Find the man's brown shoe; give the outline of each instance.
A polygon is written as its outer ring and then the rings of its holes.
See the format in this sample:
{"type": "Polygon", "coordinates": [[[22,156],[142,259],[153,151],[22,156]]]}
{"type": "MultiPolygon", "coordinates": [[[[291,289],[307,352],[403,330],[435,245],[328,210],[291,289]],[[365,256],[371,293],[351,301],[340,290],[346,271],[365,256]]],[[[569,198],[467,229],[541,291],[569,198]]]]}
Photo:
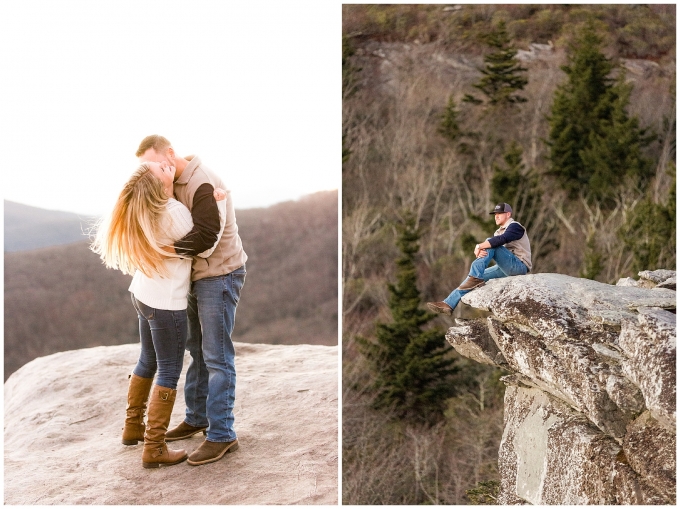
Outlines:
{"type": "Polygon", "coordinates": [[[472,276],[468,276],[468,277],[458,288],[458,290],[471,290],[482,286],[486,283],[484,280],[472,276]]]}
{"type": "Polygon", "coordinates": [[[202,431],[205,436],[207,427],[195,427],[186,423],[185,421],[184,421],[171,430],[167,432],[165,438],[166,442],[175,441],[184,439],[188,438],[202,431]]]}
{"type": "Polygon", "coordinates": [[[206,439],[189,457],[187,461],[189,465],[199,465],[217,461],[222,458],[225,454],[233,452],[237,450],[239,446],[237,438],[230,442],[212,442],[206,439]]]}
{"type": "Polygon", "coordinates": [[[428,302],[427,307],[432,311],[436,313],[440,313],[449,315],[449,316],[453,314],[453,309],[447,304],[443,302],[428,302]]]}

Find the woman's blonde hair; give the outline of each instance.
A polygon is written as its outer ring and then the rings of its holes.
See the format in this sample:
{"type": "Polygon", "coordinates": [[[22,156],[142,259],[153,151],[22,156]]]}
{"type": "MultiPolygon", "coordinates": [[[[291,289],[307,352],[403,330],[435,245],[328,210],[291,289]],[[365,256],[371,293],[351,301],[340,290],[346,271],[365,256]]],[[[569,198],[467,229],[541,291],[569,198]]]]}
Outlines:
{"type": "Polygon", "coordinates": [[[155,272],[167,277],[168,273],[163,261],[168,256],[173,256],[161,249],[162,245],[158,240],[161,220],[168,198],[164,191],[162,182],[150,170],[148,165],[142,164],[132,175],[121,192],[110,214],[99,223],[91,249],[100,256],[108,268],[119,269],[125,274],[133,274],[135,270],[139,270],[147,276],[152,278],[155,272]]]}

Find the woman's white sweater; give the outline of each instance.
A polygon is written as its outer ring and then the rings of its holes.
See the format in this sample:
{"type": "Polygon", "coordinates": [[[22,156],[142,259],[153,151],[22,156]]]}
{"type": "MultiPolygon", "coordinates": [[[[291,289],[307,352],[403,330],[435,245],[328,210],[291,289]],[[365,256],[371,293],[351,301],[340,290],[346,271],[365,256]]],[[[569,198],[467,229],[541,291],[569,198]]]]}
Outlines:
{"type": "MultiPolygon", "coordinates": [[[[181,310],[187,308],[187,295],[189,291],[192,260],[190,257],[182,259],[178,258],[167,258],[164,264],[168,274],[167,278],[155,273],[151,278],[146,276],[140,271],[136,271],[129,289],[139,301],[153,308],[168,310],[181,310]]],[[[193,227],[193,223],[189,209],[173,198],[169,198],[166,207],[166,213],[162,216],[159,240],[162,244],[172,246],[176,241],[184,237],[193,227]]]]}

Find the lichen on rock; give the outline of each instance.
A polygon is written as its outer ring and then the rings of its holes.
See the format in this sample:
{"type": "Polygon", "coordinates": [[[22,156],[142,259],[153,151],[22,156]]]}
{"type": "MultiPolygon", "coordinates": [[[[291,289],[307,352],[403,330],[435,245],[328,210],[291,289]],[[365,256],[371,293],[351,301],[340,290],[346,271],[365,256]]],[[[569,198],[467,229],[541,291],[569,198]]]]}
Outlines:
{"type": "Polygon", "coordinates": [[[634,280],[613,285],[556,274],[537,274],[496,279],[462,297],[463,303],[492,312],[489,318],[458,322],[447,332],[447,340],[461,354],[482,363],[496,365],[513,373],[506,377],[505,428],[499,454],[501,485],[499,504],[675,504],[675,313],[674,271],[644,271],[639,274],[641,283],[634,280]],[[663,466],[649,461],[645,451],[663,449],[663,466]]]}

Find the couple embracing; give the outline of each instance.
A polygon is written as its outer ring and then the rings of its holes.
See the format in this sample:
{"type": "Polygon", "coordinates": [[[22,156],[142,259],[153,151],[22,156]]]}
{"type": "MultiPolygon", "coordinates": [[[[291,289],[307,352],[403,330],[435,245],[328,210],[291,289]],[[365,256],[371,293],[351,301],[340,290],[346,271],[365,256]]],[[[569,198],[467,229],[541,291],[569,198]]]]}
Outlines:
{"type": "Polygon", "coordinates": [[[125,185],[108,217],[99,225],[92,249],[101,256],[106,266],[134,275],[130,288],[132,303],[138,315],[141,350],[139,359],[129,378],[126,415],[121,443],[132,446],[143,440],[142,464],[146,468],[177,464],[186,460],[192,466],[216,461],[238,448],[233,411],[235,395],[235,354],[231,338],[236,310],[246,275],[246,257],[238,232],[232,199],[221,180],[195,156],[178,157],[168,139],[153,134],[143,139],[136,154],[141,164],[125,185]],[[186,409],[185,420],[168,432],[178,381],[182,370],[185,348],[191,355],[184,388],[186,409]],[[188,457],[186,451],[168,449],[166,442],[184,439],[203,432],[205,441],[188,457]],[[148,406],[146,425],[143,417],[148,406]]]}

